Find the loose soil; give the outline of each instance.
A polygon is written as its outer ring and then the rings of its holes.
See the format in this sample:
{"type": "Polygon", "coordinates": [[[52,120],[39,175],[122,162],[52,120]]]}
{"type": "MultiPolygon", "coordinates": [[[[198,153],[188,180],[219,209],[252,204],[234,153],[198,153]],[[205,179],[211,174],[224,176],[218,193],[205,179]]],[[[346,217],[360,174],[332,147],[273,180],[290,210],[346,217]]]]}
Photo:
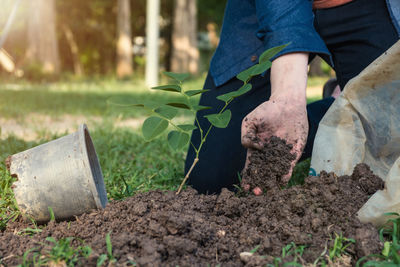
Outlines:
{"type": "Polygon", "coordinates": [[[249,185],[251,189],[258,187],[264,192],[267,192],[272,189],[283,186],[281,178],[288,173],[292,162],[295,158],[295,155],[291,154],[292,145],[287,144],[285,140],[278,138],[280,137],[273,136],[270,140],[266,141],[262,150],[251,150],[251,154],[249,158],[249,163],[246,169],[242,173],[242,179],[249,185]]]}
{"type": "MultiPolygon", "coordinates": [[[[39,233],[31,237],[19,233],[27,227],[35,227],[21,221],[9,223],[8,228],[0,234],[0,258],[5,258],[3,264],[14,265],[22,261],[21,257],[27,249],[35,247],[44,254],[47,248],[41,242],[45,242],[45,238],[51,236],[57,239],[65,237],[74,237],[84,240],[85,244],[94,248],[91,256],[80,264],[87,266],[95,266],[99,254],[107,254],[105,239],[107,232],[111,234],[113,254],[118,260],[118,265],[125,265],[130,261],[142,266],[214,266],[218,264],[225,266],[258,266],[271,261],[273,256],[280,256],[282,247],[292,242],[307,246],[300,263],[313,263],[327,247],[331,246],[336,233],[356,240],[356,244],[346,249],[352,258],[352,265],[359,257],[381,251],[381,245],[377,231],[371,224],[361,224],[355,215],[373,192],[384,187],[382,180],[373,174],[366,165],[358,165],[351,176],[338,177],[334,174],[322,172],[320,177],[308,177],[303,186],[294,186],[288,189],[271,188],[266,195],[238,197],[232,192],[224,190],[218,195],[201,195],[189,188],[178,195],[173,192],[153,191],[136,195],[123,201],[112,201],[105,209],[82,215],[70,222],[51,222],[39,233]],[[267,257],[240,257],[240,253],[250,251],[258,246],[257,252],[253,255],[263,255],[267,257]]],[[[294,259],[290,256],[285,261],[294,259]]]]}

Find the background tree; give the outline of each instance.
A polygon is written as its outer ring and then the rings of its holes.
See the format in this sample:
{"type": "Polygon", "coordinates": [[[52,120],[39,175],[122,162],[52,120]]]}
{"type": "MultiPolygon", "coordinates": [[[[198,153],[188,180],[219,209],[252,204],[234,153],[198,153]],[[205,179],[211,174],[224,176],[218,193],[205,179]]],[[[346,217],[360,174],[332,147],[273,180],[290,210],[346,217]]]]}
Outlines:
{"type": "Polygon", "coordinates": [[[28,46],[26,52],[26,57],[28,64],[39,64],[43,72],[51,74],[59,73],[60,69],[60,62],[56,31],[56,20],[54,0],[29,0],[30,5],[28,19],[28,46]]]}
{"type": "Polygon", "coordinates": [[[171,68],[172,72],[184,72],[197,73],[199,66],[199,51],[197,45],[197,0],[175,0],[175,4],[173,20],[172,45],[171,68]]]}
{"type": "Polygon", "coordinates": [[[132,44],[131,23],[130,0],[118,0],[117,26],[118,27],[117,46],[117,70],[116,72],[118,77],[121,78],[131,75],[133,71],[132,68],[132,44]]]}
{"type": "Polygon", "coordinates": [[[198,23],[198,28],[200,31],[204,31],[207,29],[207,25],[211,23],[215,25],[216,27],[216,31],[219,33],[221,26],[222,26],[223,18],[225,7],[227,0],[222,0],[218,1],[212,0],[199,0],[197,6],[198,4],[198,13],[197,17],[198,23]]]}

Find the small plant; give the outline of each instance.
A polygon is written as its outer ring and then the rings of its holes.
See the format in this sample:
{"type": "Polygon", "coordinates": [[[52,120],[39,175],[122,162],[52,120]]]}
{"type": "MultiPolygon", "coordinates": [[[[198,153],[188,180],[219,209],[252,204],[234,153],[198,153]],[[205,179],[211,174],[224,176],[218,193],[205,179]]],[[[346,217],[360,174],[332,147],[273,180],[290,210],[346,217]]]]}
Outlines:
{"type": "Polygon", "coordinates": [[[113,255],[112,248],[112,244],[111,240],[110,233],[107,233],[105,240],[106,240],[106,244],[107,254],[101,254],[98,259],[97,262],[97,266],[102,266],[105,262],[107,260],[110,262],[108,263],[112,263],[116,262],[116,258],[113,255]]]}
{"type": "Polygon", "coordinates": [[[283,247],[282,250],[281,257],[276,257],[273,259],[273,263],[270,263],[265,266],[269,267],[290,266],[304,266],[297,261],[302,258],[306,246],[302,245],[297,245],[293,242],[292,242],[283,247]],[[293,259],[289,262],[285,262],[283,261],[289,257],[293,257],[293,259]]]}
{"type": "Polygon", "coordinates": [[[329,259],[333,262],[336,258],[340,258],[343,254],[348,254],[346,250],[350,245],[355,243],[355,240],[350,238],[343,237],[343,235],[341,232],[339,236],[336,232],[335,234],[335,237],[333,247],[329,249],[329,259]]]}
{"type": "Polygon", "coordinates": [[[35,247],[30,249],[25,252],[24,253],[22,257],[22,263],[17,266],[19,267],[23,267],[38,266],[42,266],[46,264],[46,261],[45,261],[40,253],[35,250],[39,249],[35,247]],[[32,252],[32,256],[31,257],[29,256],[32,252]]]}
{"type": "Polygon", "coordinates": [[[385,267],[400,266],[400,214],[393,212],[390,213],[385,213],[386,216],[390,216],[394,218],[389,218],[387,222],[379,231],[380,240],[385,244],[381,253],[382,254],[372,254],[364,257],[359,260],[356,265],[357,267],[361,266],[365,267],[376,266],[385,267]]]}
{"type": "Polygon", "coordinates": [[[4,165],[0,162],[0,231],[6,228],[8,222],[16,219],[20,215],[11,187],[12,185],[15,180],[16,179],[9,174],[4,165]]]}
{"type": "Polygon", "coordinates": [[[36,228],[38,227],[32,228],[28,227],[22,230],[17,233],[19,235],[25,235],[32,236],[38,233],[42,232],[42,229],[36,228]]]}
{"type": "Polygon", "coordinates": [[[50,217],[50,221],[55,221],[55,215],[53,210],[52,207],[49,206],[48,209],[50,217]]]}
{"type": "Polygon", "coordinates": [[[83,257],[84,258],[88,258],[92,251],[89,246],[80,246],[77,248],[72,248],[72,241],[75,239],[71,237],[61,239],[57,241],[52,237],[49,237],[45,239],[53,245],[53,246],[50,250],[46,258],[48,258],[49,262],[59,263],[63,262],[67,266],[75,266],[79,262],[79,258],[83,257]]]}
{"type": "Polygon", "coordinates": [[[197,128],[200,132],[200,141],[198,147],[191,143],[196,155],[194,160],[189,170],[186,174],[178,189],[177,194],[179,194],[196,164],[199,162],[199,154],[213,127],[220,128],[226,128],[230,122],[232,114],[228,107],[231,102],[236,98],[250,91],[253,87],[249,82],[252,77],[263,73],[270,68],[272,64],[270,60],[273,56],[280,52],[286,45],[272,48],[264,52],[259,59],[259,63],[239,73],[236,77],[244,83],[238,90],[217,96],[217,99],[222,101],[226,104],[216,113],[203,116],[210,122],[210,126],[206,129],[202,128],[196,117],[195,125],[183,124],[176,124],[173,120],[177,115],[179,110],[188,110],[195,116],[198,111],[206,109],[211,109],[211,107],[197,105],[192,102],[192,97],[204,93],[210,90],[183,90],[183,81],[187,79],[190,75],[168,72],[164,72],[164,74],[175,81],[175,84],[164,85],[151,88],[153,89],[176,93],[182,96],[181,100],[175,102],[163,104],[135,104],[132,106],[141,107],[149,111],[152,115],[145,120],[142,127],[142,132],[146,141],[150,141],[164,132],[170,124],[173,129],[168,133],[167,138],[169,144],[172,149],[176,150],[184,148],[189,142],[191,132],[197,128]]]}
{"type": "Polygon", "coordinates": [[[48,244],[42,244],[45,248],[40,251],[38,247],[27,250],[24,254],[22,258],[22,263],[18,266],[22,267],[35,266],[72,266],[76,266],[79,262],[81,258],[88,258],[91,253],[92,249],[88,246],[80,246],[76,248],[72,247],[72,243],[75,239],[73,237],[63,238],[57,241],[52,237],[47,237],[46,240],[50,244],[50,248],[47,248],[48,244]]]}

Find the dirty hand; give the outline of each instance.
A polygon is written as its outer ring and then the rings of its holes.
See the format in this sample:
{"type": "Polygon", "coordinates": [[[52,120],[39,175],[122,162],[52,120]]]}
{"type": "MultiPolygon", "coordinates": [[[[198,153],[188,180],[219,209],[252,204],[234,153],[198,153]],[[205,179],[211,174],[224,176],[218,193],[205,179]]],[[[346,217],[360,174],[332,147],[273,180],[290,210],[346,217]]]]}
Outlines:
{"type": "MultiPolygon", "coordinates": [[[[291,153],[296,156],[287,175],[286,175],[281,179],[284,183],[288,182],[291,176],[293,168],[300,157],[306,143],[308,131],[308,123],[306,109],[305,105],[299,105],[288,102],[288,100],[279,100],[271,99],[263,103],[245,117],[242,123],[242,145],[248,148],[246,166],[247,167],[249,157],[253,149],[257,149],[261,150],[266,142],[273,136],[277,136],[293,146],[291,153]]],[[[256,195],[262,193],[259,188],[254,188],[253,191],[256,195]]],[[[250,188],[246,185],[246,181],[242,181],[244,189],[248,191],[250,188]]]]}
{"type": "MultiPolygon", "coordinates": [[[[306,106],[306,96],[307,68],[308,54],[304,53],[292,53],[280,57],[273,61],[271,71],[271,96],[269,100],[261,104],[244,118],[241,131],[242,145],[248,149],[245,168],[247,167],[250,154],[253,149],[262,149],[265,143],[273,136],[277,136],[293,146],[291,152],[296,156],[292,163],[288,174],[281,178],[285,184],[289,181],[294,167],[301,155],[307,141],[308,129],[308,124],[306,106]]],[[[250,191],[250,186],[246,181],[242,181],[242,186],[246,191],[250,191]]],[[[262,194],[262,190],[258,187],[252,189],[254,194],[258,195],[262,194]]]]}

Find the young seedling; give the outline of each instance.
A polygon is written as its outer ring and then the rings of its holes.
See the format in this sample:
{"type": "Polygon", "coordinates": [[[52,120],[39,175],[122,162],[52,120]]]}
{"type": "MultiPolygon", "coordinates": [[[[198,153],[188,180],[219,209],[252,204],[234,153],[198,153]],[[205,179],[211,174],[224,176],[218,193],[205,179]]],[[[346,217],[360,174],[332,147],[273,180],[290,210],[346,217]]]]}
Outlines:
{"type": "Polygon", "coordinates": [[[300,266],[298,267],[304,266],[297,261],[301,260],[306,246],[302,245],[297,245],[293,242],[291,242],[284,247],[282,248],[281,257],[274,257],[272,261],[272,263],[269,263],[265,266],[269,267],[290,266],[300,266]],[[291,258],[290,262],[288,261],[288,257],[292,257],[291,258]]]}
{"type": "Polygon", "coordinates": [[[357,262],[356,267],[363,266],[371,266],[385,266],[383,267],[400,266],[400,214],[393,212],[384,214],[387,216],[393,217],[388,219],[387,223],[379,230],[380,241],[385,244],[381,253],[382,254],[374,254],[368,255],[362,258],[357,262]]]}
{"type": "Polygon", "coordinates": [[[24,252],[23,256],[22,257],[22,263],[17,266],[20,267],[24,267],[37,266],[41,266],[45,264],[45,262],[42,258],[40,253],[35,250],[39,249],[36,247],[34,248],[32,248],[24,252]],[[29,256],[32,252],[33,254],[31,257],[29,256]]]}
{"type": "Polygon", "coordinates": [[[343,256],[341,255],[348,254],[347,249],[349,246],[355,243],[355,240],[350,238],[343,237],[343,235],[341,232],[339,236],[339,234],[335,233],[335,237],[333,247],[329,249],[329,258],[332,262],[337,258],[339,258],[343,256]]]}
{"type": "Polygon", "coordinates": [[[195,121],[195,125],[183,124],[176,124],[173,120],[177,115],[179,110],[188,110],[195,116],[198,111],[211,108],[212,107],[202,106],[192,103],[192,97],[204,93],[210,90],[189,90],[185,91],[182,86],[184,81],[190,76],[187,74],[181,74],[169,72],[164,72],[164,74],[175,81],[175,84],[164,85],[155,87],[151,89],[175,93],[182,96],[181,100],[164,104],[134,104],[131,106],[141,107],[149,111],[152,115],[145,120],[142,127],[142,132],[146,141],[150,141],[164,132],[170,124],[173,129],[168,133],[167,138],[169,144],[172,149],[176,150],[184,148],[189,143],[190,137],[190,133],[194,130],[198,129],[200,133],[199,145],[196,147],[192,142],[191,144],[195,152],[195,158],[189,170],[186,174],[176,193],[179,194],[190,175],[193,169],[199,161],[199,154],[213,127],[220,128],[226,128],[230,122],[232,114],[228,107],[231,102],[236,98],[250,91],[253,87],[249,82],[252,77],[263,73],[270,68],[272,64],[270,59],[288,45],[283,45],[266,50],[259,58],[259,63],[243,71],[235,77],[244,83],[239,89],[216,97],[225,103],[223,107],[216,113],[203,116],[211,123],[208,128],[203,129],[196,117],[195,121]]]}
{"type": "Polygon", "coordinates": [[[48,209],[50,216],[50,221],[55,221],[55,215],[53,210],[52,207],[49,206],[48,209]]]}
{"type": "Polygon", "coordinates": [[[97,266],[102,266],[106,260],[108,260],[110,264],[116,262],[116,258],[113,255],[112,248],[112,244],[111,240],[110,233],[107,233],[105,240],[106,240],[106,244],[107,254],[101,254],[98,259],[97,262],[97,266]]]}
{"type": "Polygon", "coordinates": [[[92,249],[88,246],[80,246],[77,248],[75,248],[71,245],[74,238],[70,237],[61,239],[57,241],[52,237],[49,237],[45,239],[53,245],[47,256],[50,262],[58,263],[62,263],[66,266],[76,266],[76,265],[81,257],[87,258],[90,256],[92,249]]]}
{"type": "Polygon", "coordinates": [[[24,253],[22,258],[22,262],[19,266],[23,267],[36,266],[75,266],[79,263],[81,258],[86,258],[86,259],[90,256],[92,249],[88,246],[80,246],[76,248],[72,247],[72,242],[77,239],[71,237],[59,239],[58,241],[52,237],[47,237],[46,240],[49,244],[43,243],[40,244],[44,247],[41,251],[38,247],[36,247],[28,250],[24,253]],[[47,246],[50,244],[50,247],[47,246]]]}
{"type": "Polygon", "coordinates": [[[28,228],[26,228],[22,230],[17,233],[19,235],[25,235],[32,236],[38,233],[42,232],[42,229],[36,228],[38,227],[34,228],[26,227],[28,228]]]}

